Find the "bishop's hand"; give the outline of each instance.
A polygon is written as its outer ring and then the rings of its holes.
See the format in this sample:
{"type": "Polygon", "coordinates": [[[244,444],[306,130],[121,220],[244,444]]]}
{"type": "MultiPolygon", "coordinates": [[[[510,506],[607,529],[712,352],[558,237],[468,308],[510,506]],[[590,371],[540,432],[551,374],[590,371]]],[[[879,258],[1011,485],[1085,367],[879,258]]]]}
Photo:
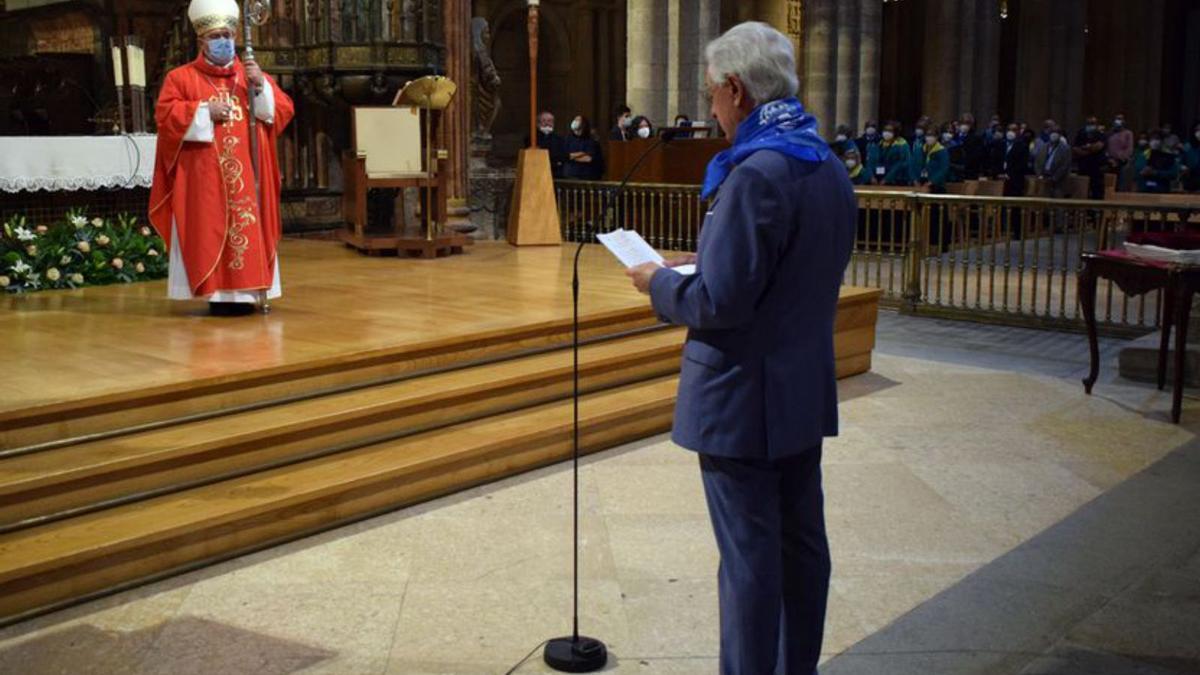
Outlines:
{"type": "Polygon", "coordinates": [[[255,61],[246,61],[244,66],[247,79],[254,87],[256,91],[261,90],[263,86],[265,79],[264,75],[261,69],[255,61]]]}
{"type": "Polygon", "coordinates": [[[215,123],[220,124],[229,120],[232,112],[232,107],[230,103],[223,101],[208,101],[208,109],[211,120],[215,123]]]}

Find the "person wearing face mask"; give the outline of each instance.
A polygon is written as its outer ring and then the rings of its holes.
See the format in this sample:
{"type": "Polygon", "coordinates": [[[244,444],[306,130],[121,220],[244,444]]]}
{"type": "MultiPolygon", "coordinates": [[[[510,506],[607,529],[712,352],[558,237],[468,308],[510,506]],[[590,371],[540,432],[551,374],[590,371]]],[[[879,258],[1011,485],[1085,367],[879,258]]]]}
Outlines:
{"type": "Polygon", "coordinates": [[[1164,140],[1161,132],[1154,132],[1149,137],[1148,149],[1136,154],[1134,163],[1139,192],[1150,193],[1167,193],[1171,191],[1172,184],[1179,176],[1181,165],[1178,155],[1167,151],[1164,147],[1164,140]]]}
{"type": "Polygon", "coordinates": [[[947,183],[950,177],[951,165],[950,153],[940,141],[936,133],[931,131],[926,134],[922,144],[922,153],[917,184],[928,186],[930,192],[936,194],[945,193],[947,183]]]}
{"type": "Polygon", "coordinates": [[[1006,131],[1003,127],[989,130],[986,140],[986,156],[983,175],[990,179],[998,179],[1004,172],[1004,160],[1007,148],[1006,143],[1006,131]]]}
{"type": "Polygon", "coordinates": [[[910,172],[910,165],[911,157],[909,144],[900,131],[899,124],[895,122],[889,122],[885,126],[882,134],[879,153],[880,163],[876,169],[874,178],[876,183],[889,186],[903,186],[911,184],[910,172]]]}
{"type": "Polygon", "coordinates": [[[913,146],[923,146],[925,137],[927,131],[934,131],[932,119],[928,115],[923,115],[916,121],[913,132],[909,137],[910,144],[913,146]]]}
{"type": "Polygon", "coordinates": [[[1070,174],[1071,160],[1071,150],[1059,129],[1054,128],[1050,133],[1047,141],[1042,147],[1034,161],[1035,176],[1042,185],[1044,194],[1052,198],[1062,198],[1066,196],[1067,180],[1070,174]]]}
{"type": "Polygon", "coordinates": [[[1030,162],[1028,141],[1021,136],[1018,125],[1010,124],[1004,134],[1003,138],[994,149],[995,160],[993,160],[995,172],[992,177],[1004,181],[1003,195],[1010,197],[1016,197],[1023,196],[1025,188],[1025,179],[1028,174],[1030,162]]]}
{"type": "Polygon", "coordinates": [[[968,113],[963,115],[958,124],[955,147],[951,152],[951,158],[956,176],[961,180],[976,180],[983,172],[986,159],[986,149],[983,138],[974,132],[974,117],[968,113]]]}
{"type": "Polygon", "coordinates": [[[851,137],[852,129],[846,125],[839,125],[836,129],[834,138],[830,144],[831,150],[840,157],[844,157],[852,145],[857,155],[857,145],[851,137]]]}
{"type": "Polygon", "coordinates": [[[1049,141],[1050,136],[1053,131],[1059,127],[1053,119],[1046,119],[1043,123],[1041,130],[1037,135],[1034,141],[1034,145],[1031,149],[1032,156],[1035,157],[1040,154],[1043,148],[1049,141]]]}
{"type": "Polygon", "coordinates": [[[1085,125],[1077,134],[1072,149],[1072,155],[1076,164],[1078,174],[1089,178],[1089,197],[1094,200],[1104,199],[1103,167],[1104,163],[1105,138],[1099,128],[1098,119],[1094,116],[1089,116],[1086,120],[1085,125]]]}
{"type": "MultiPolygon", "coordinates": [[[[542,111],[538,117],[538,130],[537,147],[549,151],[552,174],[554,178],[562,178],[566,157],[564,151],[564,139],[555,132],[555,117],[550,111],[542,111]]],[[[524,145],[528,146],[528,140],[526,136],[524,145]]]]}
{"type": "Polygon", "coordinates": [[[615,113],[616,121],[613,128],[610,130],[609,139],[616,141],[625,141],[630,140],[634,137],[631,131],[632,116],[630,108],[626,104],[621,104],[616,107],[615,113]]]}
{"type": "Polygon", "coordinates": [[[916,184],[924,165],[924,154],[926,130],[937,136],[931,126],[932,122],[927,116],[923,116],[917,121],[914,133],[910,138],[909,165],[909,177],[916,184]]]}
{"type": "Polygon", "coordinates": [[[1190,192],[1200,192],[1200,122],[1196,122],[1192,127],[1190,136],[1183,150],[1181,165],[1181,169],[1183,180],[1183,190],[1190,192]]]}
{"type": "Polygon", "coordinates": [[[852,184],[856,186],[864,186],[870,184],[870,178],[854,144],[850,144],[843,153],[842,159],[852,184]]]}
{"type": "Polygon", "coordinates": [[[865,124],[863,134],[855,140],[860,156],[870,163],[872,157],[877,155],[878,145],[881,141],[878,131],[878,123],[874,121],[869,121],[865,124]]]}
{"type": "Polygon", "coordinates": [[[1118,175],[1118,190],[1128,190],[1128,184],[1124,182],[1125,169],[1134,154],[1135,142],[1133,132],[1126,126],[1125,115],[1119,114],[1114,117],[1112,128],[1106,139],[1106,151],[1107,163],[1110,171],[1118,175]]]}
{"type": "Polygon", "coordinates": [[[207,299],[213,315],[228,316],[253,313],[255,306],[281,295],[277,250],[282,231],[280,215],[280,176],[276,141],[294,115],[293,101],[252,61],[242,62],[235,53],[235,38],[239,25],[239,4],[234,0],[192,0],[187,13],[198,40],[199,54],[195,60],[169,72],[163,82],[155,109],[158,134],[154,176],[150,196],[149,221],[169,246],[168,297],[175,300],[207,299]],[[253,96],[261,200],[254,180],[249,117],[249,98],[253,96]]]}
{"type": "Polygon", "coordinates": [[[577,180],[600,180],[604,173],[604,165],[602,151],[598,142],[594,139],[590,122],[586,117],[581,115],[574,118],[570,126],[570,135],[565,139],[563,151],[565,155],[563,178],[577,180]]]}
{"type": "Polygon", "coordinates": [[[654,137],[654,128],[652,122],[646,117],[640,115],[632,119],[631,127],[632,138],[645,140],[654,137]]]}

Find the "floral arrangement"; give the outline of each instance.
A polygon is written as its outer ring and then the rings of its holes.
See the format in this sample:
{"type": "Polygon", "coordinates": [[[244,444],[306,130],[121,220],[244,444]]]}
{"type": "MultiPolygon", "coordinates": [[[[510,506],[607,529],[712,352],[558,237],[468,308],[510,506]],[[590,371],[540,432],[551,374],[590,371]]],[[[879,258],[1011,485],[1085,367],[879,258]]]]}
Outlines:
{"type": "Polygon", "coordinates": [[[162,239],[149,226],[139,226],[136,218],[123,214],[114,218],[89,218],[84,211],[70,211],[63,221],[32,226],[25,216],[13,216],[6,220],[0,233],[0,292],[18,293],[50,289],[69,289],[83,286],[133,282],[166,278],[168,263],[162,239]]]}

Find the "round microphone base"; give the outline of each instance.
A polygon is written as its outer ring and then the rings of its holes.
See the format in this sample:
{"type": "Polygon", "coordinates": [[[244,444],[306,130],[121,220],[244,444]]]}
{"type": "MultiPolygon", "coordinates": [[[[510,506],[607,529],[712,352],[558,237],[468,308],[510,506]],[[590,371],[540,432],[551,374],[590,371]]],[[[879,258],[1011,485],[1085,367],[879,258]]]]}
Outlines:
{"type": "Polygon", "coordinates": [[[598,671],[607,665],[607,649],[604,643],[593,638],[579,636],[578,638],[565,637],[549,640],[544,651],[544,661],[551,668],[559,672],[578,673],[586,673],[598,671]]]}

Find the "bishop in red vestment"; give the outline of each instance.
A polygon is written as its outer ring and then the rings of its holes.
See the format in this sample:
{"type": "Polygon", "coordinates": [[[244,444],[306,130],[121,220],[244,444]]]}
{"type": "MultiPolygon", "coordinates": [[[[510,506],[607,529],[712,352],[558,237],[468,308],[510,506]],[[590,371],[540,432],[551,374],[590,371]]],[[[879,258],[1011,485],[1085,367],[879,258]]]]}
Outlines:
{"type": "Polygon", "coordinates": [[[253,61],[243,63],[233,52],[239,9],[235,0],[192,0],[188,14],[198,34],[202,52],[195,61],[170,72],[165,79],[156,106],[158,137],[155,171],[150,200],[150,221],[169,246],[171,264],[167,291],[172,299],[208,298],[214,314],[238,314],[253,311],[253,305],[280,296],[277,247],[282,231],[280,216],[280,174],[275,141],[295,114],[293,102],[253,61]],[[258,138],[260,202],[251,159],[249,96],[254,93],[255,132],[258,138]]]}

